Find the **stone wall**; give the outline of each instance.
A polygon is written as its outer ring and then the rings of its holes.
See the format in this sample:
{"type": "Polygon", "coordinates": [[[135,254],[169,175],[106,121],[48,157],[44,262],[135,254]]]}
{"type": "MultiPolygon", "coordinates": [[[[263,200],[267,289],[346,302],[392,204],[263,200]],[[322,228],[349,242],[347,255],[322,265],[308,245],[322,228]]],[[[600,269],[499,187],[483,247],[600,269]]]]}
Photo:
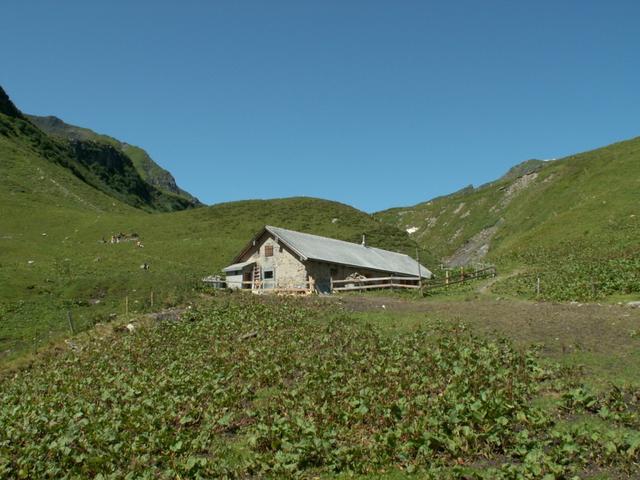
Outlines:
{"type": "Polygon", "coordinates": [[[262,237],[257,241],[255,246],[247,252],[241,261],[253,261],[264,270],[273,270],[275,278],[275,288],[306,288],[307,272],[304,263],[290,250],[285,246],[276,242],[275,238],[269,234],[262,237]],[[273,256],[265,257],[265,246],[273,246],[273,256]]]}
{"type": "MultiPolygon", "coordinates": [[[[317,261],[301,261],[296,254],[283,244],[279,244],[271,234],[267,232],[256,241],[256,245],[249,249],[238,262],[254,261],[263,270],[274,270],[274,282],[263,282],[265,288],[307,288],[307,281],[312,278],[318,291],[324,293],[330,293],[331,280],[342,280],[352,274],[357,273],[368,278],[384,277],[392,275],[390,273],[317,261]],[[265,246],[273,246],[273,256],[265,256],[265,246]]],[[[247,271],[252,271],[252,266],[245,267],[247,271]]]]}

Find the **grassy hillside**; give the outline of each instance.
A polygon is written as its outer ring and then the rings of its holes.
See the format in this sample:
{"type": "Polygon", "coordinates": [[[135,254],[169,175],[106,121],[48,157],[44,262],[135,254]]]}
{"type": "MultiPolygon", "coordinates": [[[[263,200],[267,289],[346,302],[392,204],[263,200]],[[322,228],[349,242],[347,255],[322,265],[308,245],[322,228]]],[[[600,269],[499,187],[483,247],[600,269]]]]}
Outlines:
{"type": "Polygon", "coordinates": [[[39,128],[48,134],[56,137],[73,141],[90,141],[108,145],[116,149],[130,159],[137,172],[144,181],[164,192],[183,198],[196,205],[200,203],[195,197],[177,186],[176,182],[171,173],[156,164],[146,151],[139,147],[127,144],[107,135],[99,134],[89,129],[68,124],[54,116],[41,116],[27,115],[27,118],[39,128]]]}
{"type": "MultiPolygon", "coordinates": [[[[0,91],[0,95],[3,99],[0,103],[0,137],[7,152],[2,159],[8,170],[10,166],[15,169],[6,173],[7,183],[19,171],[22,164],[28,163],[24,158],[35,156],[64,167],[81,181],[117,200],[147,211],[174,211],[196,206],[193,201],[160,190],[144,181],[137,172],[130,159],[120,151],[107,143],[88,140],[66,140],[47,135],[21,114],[6,95],[4,91],[0,91]]],[[[19,176],[27,187],[32,179],[28,176],[23,178],[19,176]]]]}
{"type": "Polygon", "coordinates": [[[640,292],[638,255],[640,251],[637,240],[640,230],[640,137],[599,149],[550,162],[526,162],[498,181],[410,207],[393,209],[376,214],[377,218],[403,229],[410,229],[412,238],[449,264],[457,265],[483,261],[495,262],[504,267],[522,267],[528,272],[511,279],[505,291],[531,296],[536,277],[541,277],[543,299],[594,299],[616,294],[632,294],[640,292]]]}
{"type": "MultiPolygon", "coordinates": [[[[416,244],[403,232],[351,207],[333,202],[309,198],[236,202],[166,214],[150,213],[132,207],[138,194],[132,186],[99,183],[101,170],[76,160],[86,157],[95,159],[105,145],[85,140],[78,145],[61,143],[47,136],[25,119],[0,114],[0,359],[14,356],[28,348],[37,348],[44,340],[68,333],[70,328],[66,313],[70,310],[75,330],[124,312],[127,296],[131,313],[151,309],[151,291],[155,294],[153,308],[174,305],[192,296],[201,276],[219,272],[260,228],[266,223],[357,242],[365,232],[370,245],[413,253],[416,244]],[[136,246],[136,242],[108,243],[111,236],[119,233],[138,236],[144,247],[136,246]],[[69,148],[78,148],[72,158],[69,148]],[[99,153],[83,150],[97,148],[99,153]],[[146,263],[149,270],[139,268],[146,263]]],[[[127,179],[125,174],[113,178],[127,179]]],[[[110,163],[107,158],[100,168],[110,163]]]]}
{"type": "MultiPolygon", "coordinates": [[[[219,272],[265,223],[355,241],[366,232],[370,245],[411,252],[414,244],[406,234],[376,221],[365,213],[337,203],[308,198],[237,202],[170,214],[146,214],[101,197],[94,192],[75,193],[48,204],[25,198],[31,193],[1,190],[3,213],[0,223],[0,314],[2,321],[0,352],[11,355],[34,344],[34,337],[50,338],[69,331],[65,311],[71,308],[79,329],[125,311],[125,297],[129,297],[130,313],[151,309],[150,293],[154,292],[156,308],[174,305],[193,295],[193,289],[203,276],[219,272]],[[114,244],[102,242],[119,232],[138,235],[144,247],[137,247],[135,242],[114,244]],[[149,271],[139,268],[144,263],[149,264],[149,271]]],[[[68,175],[51,184],[47,170],[43,167],[45,179],[39,181],[52,192],[41,192],[40,198],[55,197],[59,188],[69,188],[75,179],[68,175]]]]}
{"type": "Polygon", "coordinates": [[[6,117],[0,118],[0,134],[16,145],[25,155],[38,155],[65,168],[86,184],[122,202],[146,211],[173,211],[194,207],[193,203],[181,197],[165,193],[143,181],[136,171],[128,158],[111,146],[96,142],[86,141],[61,142],[47,136],[27,121],[6,117]]]}

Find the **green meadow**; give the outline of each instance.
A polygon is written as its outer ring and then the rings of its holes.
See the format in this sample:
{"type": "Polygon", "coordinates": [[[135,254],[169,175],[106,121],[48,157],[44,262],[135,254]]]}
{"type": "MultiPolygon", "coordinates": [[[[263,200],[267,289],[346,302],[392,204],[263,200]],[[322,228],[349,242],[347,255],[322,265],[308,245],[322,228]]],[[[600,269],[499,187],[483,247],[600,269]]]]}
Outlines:
{"type": "Polygon", "coordinates": [[[479,479],[636,478],[640,461],[640,355],[640,310],[621,305],[640,296],[638,138],[553,162],[525,161],[498,181],[419,204],[370,215],[342,203],[306,197],[241,201],[202,207],[142,150],[84,129],[54,122],[47,134],[24,116],[0,93],[0,423],[0,477],[7,478],[454,478],[479,479]],[[498,277],[427,291],[425,296],[402,292],[351,294],[294,299],[207,290],[200,279],[216,273],[266,224],[357,242],[364,233],[370,245],[415,255],[440,276],[439,264],[454,259],[498,265],[498,277]],[[474,255],[486,243],[486,258],[474,255]],[[118,234],[126,241],[110,242],[118,234]]]}
{"type": "Polygon", "coordinates": [[[527,479],[550,478],[634,478],[640,461],[639,384],[614,383],[596,390],[579,368],[554,361],[538,347],[519,347],[505,334],[479,335],[473,326],[432,316],[355,313],[322,300],[260,299],[250,294],[222,295],[201,302],[178,320],[139,320],[134,330],[99,328],[78,338],[74,349],[60,349],[40,358],[30,370],[23,370],[2,381],[0,420],[7,427],[0,432],[0,471],[5,477],[136,478],[334,478],[405,478],[527,479]]]}

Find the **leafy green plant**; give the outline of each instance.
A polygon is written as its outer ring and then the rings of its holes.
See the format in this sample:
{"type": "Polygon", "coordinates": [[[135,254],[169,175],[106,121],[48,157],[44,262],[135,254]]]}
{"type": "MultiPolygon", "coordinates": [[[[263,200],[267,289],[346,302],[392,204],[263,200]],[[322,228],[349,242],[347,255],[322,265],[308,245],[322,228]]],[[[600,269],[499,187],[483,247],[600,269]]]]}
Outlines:
{"type": "MultiPolygon", "coordinates": [[[[630,472],[639,460],[635,433],[560,429],[556,417],[532,402],[544,385],[557,384],[562,371],[540,364],[535,351],[518,351],[505,339],[490,340],[474,336],[464,325],[428,322],[419,330],[391,337],[339,313],[329,316],[323,307],[308,308],[293,300],[260,301],[251,297],[220,296],[214,304],[190,311],[180,322],[169,321],[104,339],[94,335],[76,350],[52,356],[37,368],[22,371],[0,384],[0,474],[7,477],[79,476],[104,478],[245,477],[287,477],[348,472],[367,475],[395,469],[422,473],[433,478],[516,478],[569,477],[592,465],[611,466],[630,472]]],[[[562,393],[567,414],[579,412],[603,416],[605,406],[619,417],[620,426],[637,426],[636,391],[616,390],[600,397],[574,386],[562,393]]]]}

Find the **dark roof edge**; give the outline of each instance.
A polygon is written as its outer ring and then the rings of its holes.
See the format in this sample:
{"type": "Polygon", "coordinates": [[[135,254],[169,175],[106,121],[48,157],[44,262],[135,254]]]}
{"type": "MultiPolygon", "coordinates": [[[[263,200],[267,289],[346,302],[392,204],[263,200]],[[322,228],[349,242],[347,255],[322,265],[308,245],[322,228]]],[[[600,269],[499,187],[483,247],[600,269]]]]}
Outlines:
{"type": "Polygon", "coordinates": [[[260,237],[266,232],[268,232],[275,237],[278,241],[284,244],[298,255],[301,260],[307,260],[308,258],[300,252],[288,242],[286,241],[271,230],[269,225],[265,225],[248,243],[233,260],[231,264],[239,263],[243,255],[252,248],[260,237]]]}

